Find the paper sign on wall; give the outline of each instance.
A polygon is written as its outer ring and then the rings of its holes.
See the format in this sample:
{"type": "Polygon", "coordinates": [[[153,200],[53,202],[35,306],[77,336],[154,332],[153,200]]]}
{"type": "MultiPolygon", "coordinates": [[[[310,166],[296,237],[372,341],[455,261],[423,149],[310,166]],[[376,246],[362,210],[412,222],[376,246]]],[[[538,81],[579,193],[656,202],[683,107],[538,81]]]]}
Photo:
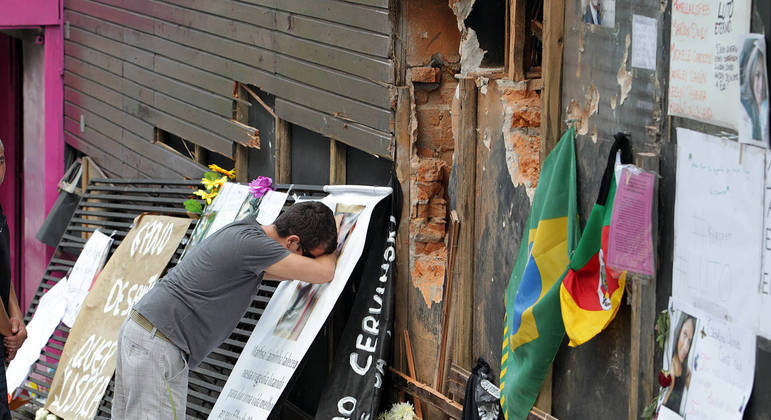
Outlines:
{"type": "Polygon", "coordinates": [[[191,219],[162,216],[144,216],[126,236],[104,268],[88,295],[69,335],[52,382],[46,404],[47,409],[60,417],[68,419],[93,419],[100,401],[115,370],[118,332],[133,305],[154,285],[175,252],[190,223],[191,219]]]}
{"type": "Polygon", "coordinates": [[[677,134],[677,162],[672,293],[674,298],[735,323],[757,330],[760,297],[758,292],[761,275],[761,251],[762,235],[763,203],[765,150],[744,145],[741,160],[738,143],[678,127],[677,134]]]}
{"type": "Polygon", "coordinates": [[[113,241],[110,237],[97,230],[95,230],[84,246],[68,277],[66,297],[67,306],[64,314],[61,321],[68,327],[72,327],[83,303],[99,271],[103,267],[113,241]]]}
{"type": "Polygon", "coordinates": [[[708,2],[674,2],[671,14],[672,18],[670,48],[669,101],[669,114],[681,116],[733,128],[737,127],[739,94],[738,71],[739,67],[738,54],[736,43],[738,35],[749,32],[750,24],[750,0],[717,0],[708,2]]]}

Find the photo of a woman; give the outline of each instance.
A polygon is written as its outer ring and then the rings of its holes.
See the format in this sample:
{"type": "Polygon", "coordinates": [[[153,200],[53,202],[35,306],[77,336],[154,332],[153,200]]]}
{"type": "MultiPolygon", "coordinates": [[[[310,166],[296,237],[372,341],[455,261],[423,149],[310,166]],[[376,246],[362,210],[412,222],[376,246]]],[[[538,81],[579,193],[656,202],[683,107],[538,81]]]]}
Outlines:
{"type": "Polygon", "coordinates": [[[681,415],[682,413],[682,408],[684,408],[685,397],[690,384],[691,374],[688,363],[692,345],[697,326],[696,318],[681,311],[679,320],[671,344],[671,360],[669,368],[669,372],[672,380],[662,401],[662,405],[681,415]]]}
{"type": "Polygon", "coordinates": [[[766,46],[762,35],[748,34],[741,45],[740,66],[740,98],[742,106],[742,115],[739,125],[739,134],[740,140],[752,140],[765,147],[769,147],[769,103],[768,80],[766,65],[766,46]]]}

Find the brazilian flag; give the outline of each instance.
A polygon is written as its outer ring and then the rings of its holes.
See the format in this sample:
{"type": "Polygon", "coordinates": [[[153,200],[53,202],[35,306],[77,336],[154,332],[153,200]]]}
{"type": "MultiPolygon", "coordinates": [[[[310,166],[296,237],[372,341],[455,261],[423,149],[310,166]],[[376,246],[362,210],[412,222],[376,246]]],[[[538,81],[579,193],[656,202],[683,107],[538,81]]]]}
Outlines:
{"type": "Polygon", "coordinates": [[[506,420],[525,419],[532,407],[565,333],[560,310],[560,285],[569,262],[569,257],[578,239],[576,168],[574,130],[571,126],[543,163],[531,210],[521,243],[520,250],[506,292],[506,310],[501,367],[501,403],[506,420]]]}
{"type": "Polygon", "coordinates": [[[605,263],[608,250],[609,229],[616,189],[614,171],[618,153],[621,163],[628,164],[632,161],[631,147],[627,138],[623,133],[617,133],[608,160],[598,196],[576,249],[571,259],[568,272],[563,280],[560,292],[563,322],[570,341],[570,346],[578,346],[588,341],[608,326],[615,316],[620,306],[626,282],[626,271],[617,272],[608,268],[605,263]]]}

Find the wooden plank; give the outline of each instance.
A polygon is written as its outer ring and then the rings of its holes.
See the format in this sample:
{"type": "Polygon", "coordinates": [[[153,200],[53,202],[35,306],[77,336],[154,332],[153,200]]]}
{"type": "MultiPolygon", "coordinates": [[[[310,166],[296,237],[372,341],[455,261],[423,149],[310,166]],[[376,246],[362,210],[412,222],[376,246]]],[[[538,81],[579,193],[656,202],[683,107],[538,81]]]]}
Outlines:
{"type": "Polygon", "coordinates": [[[457,143],[455,147],[455,169],[459,180],[456,193],[456,209],[461,223],[458,237],[456,290],[452,306],[457,309],[453,315],[453,350],[452,359],[454,363],[462,367],[470,368],[472,364],[472,347],[473,310],[467,310],[473,307],[473,290],[475,245],[476,241],[475,234],[476,153],[477,137],[476,133],[477,99],[477,91],[474,79],[470,78],[459,79],[460,114],[458,120],[457,143]]]}
{"type": "Polygon", "coordinates": [[[275,140],[276,144],[275,153],[275,176],[276,182],[286,184],[291,182],[291,127],[289,121],[278,118],[276,119],[275,140]]]}
{"type": "Polygon", "coordinates": [[[551,365],[546,375],[544,381],[534,404],[534,406],[543,411],[549,413],[552,411],[552,402],[553,380],[553,365],[551,365]]]}
{"type": "Polygon", "coordinates": [[[116,108],[91,96],[66,86],[64,90],[64,100],[68,102],[95,113],[119,125],[123,128],[131,131],[139,137],[149,141],[153,139],[154,127],[147,123],[124,112],[120,108],[116,108]]]}
{"type": "Polygon", "coordinates": [[[346,184],[346,174],[347,152],[347,148],[344,143],[339,142],[333,139],[330,139],[330,158],[329,181],[330,185],[341,185],[346,184]]]}
{"type": "Polygon", "coordinates": [[[281,51],[294,57],[338,70],[344,71],[368,79],[380,82],[394,83],[394,70],[393,61],[386,59],[380,59],[363,54],[319,43],[308,39],[304,39],[281,32],[274,33],[275,50],[281,51]]]}
{"type": "Polygon", "coordinates": [[[130,167],[135,168],[140,172],[151,177],[164,177],[171,178],[181,176],[166,166],[155,162],[142,155],[137,153],[120,142],[120,136],[118,139],[110,138],[87,124],[84,132],[80,132],[79,127],[79,121],[66,116],[64,125],[66,130],[70,133],[113,156],[122,163],[130,167]]]}
{"type": "Polygon", "coordinates": [[[67,40],[66,39],[64,49],[65,55],[75,57],[81,60],[97,66],[120,76],[123,70],[123,62],[119,59],[86,46],[67,40]]]}
{"type": "MultiPolygon", "coordinates": [[[[653,394],[656,386],[654,366],[655,342],[656,300],[656,278],[645,278],[629,273],[627,277],[632,301],[631,307],[630,336],[631,344],[630,351],[628,420],[637,420],[653,394]]],[[[642,152],[636,154],[636,165],[646,170],[660,173],[659,156],[655,153],[642,152]]],[[[653,228],[653,235],[654,253],[658,246],[659,233],[657,223],[658,217],[658,205],[657,194],[654,194],[653,212],[652,219],[655,224],[653,228]]]]}
{"type": "Polygon", "coordinates": [[[341,119],[277,97],[276,102],[276,112],[279,117],[317,132],[328,137],[334,138],[356,148],[381,157],[392,159],[391,136],[385,132],[379,132],[360,125],[341,119]]]}
{"type": "Polygon", "coordinates": [[[543,76],[542,105],[542,135],[541,158],[542,162],[559,140],[561,128],[562,61],[565,15],[565,0],[545,1],[543,13],[544,37],[542,59],[543,76]]]}
{"type": "Polygon", "coordinates": [[[285,11],[326,20],[337,23],[369,30],[387,35],[392,34],[392,25],[390,21],[389,11],[335,0],[315,0],[311,2],[304,0],[277,0],[275,6],[276,8],[285,11]]]}
{"type": "Polygon", "coordinates": [[[390,58],[392,51],[392,44],[390,35],[380,34],[356,28],[333,24],[320,20],[284,12],[277,12],[276,17],[278,30],[303,38],[312,40],[345,49],[384,58],[390,58]]]}
{"type": "MultiPolygon", "coordinates": [[[[403,333],[408,366],[409,370],[409,374],[412,379],[417,381],[416,371],[415,370],[413,353],[408,331],[404,329],[403,333]]],[[[416,414],[419,419],[423,419],[423,414],[421,405],[420,400],[416,397],[414,401],[415,411],[416,414]]]]}
{"type": "Polygon", "coordinates": [[[213,94],[188,84],[182,83],[154,72],[146,70],[132,64],[126,63],[124,66],[124,77],[144,86],[167,95],[216,114],[220,116],[230,118],[232,114],[233,103],[232,98],[226,98],[222,96],[213,94]]]}
{"type": "Polygon", "coordinates": [[[437,365],[435,382],[437,391],[445,393],[445,384],[447,375],[446,366],[450,363],[451,355],[448,349],[448,341],[451,335],[452,302],[453,298],[455,260],[457,256],[457,241],[460,221],[456,210],[450,211],[450,227],[447,245],[448,260],[446,277],[442,300],[443,304],[442,327],[441,340],[439,348],[439,356],[437,359],[437,365]]]}
{"type": "MultiPolygon", "coordinates": [[[[249,156],[248,149],[246,146],[239,144],[234,144],[234,161],[236,173],[236,182],[248,182],[248,176],[249,156]]],[[[235,109],[232,111],[234,120],[243,123],[248,123],[248,102],[238,101],[235,106],[235,109]]],[[[243,85],[239,83],[235,83],[235,89],[236,97],[240,99],[248,99],[248,93],[243,85]]]]}
{"type": "Polygon", "coordinates": [[[349,3],[352,3],[364,5],[377,7],[382,8],[386,8],[390,7],[389,0],[348,0],[349,3]]]}
{"type": "Polygon", "coordinates": [[[229,20],[234,20],[244,22],[262,27],[268,29],[274,28],[275,22],[275,11],[271,8],[275,2],[272,1],[267,4],[261,5],[254,5],[246,3],[229,1],[191,0],[163,0],[167,3],[171,3],[183,6],[189,8],[223,17],[229,20]]]}
{"type": "Polygon", "coordinates": [[[527,2],[524,0],[508,0],[509,18],[508,30],[509,34],[508,44],[510,47],[508,54],[509,59],[507,64],[508,68],[508,76],[510,80],[519,81],[525,79],[524,58],[524,54],[526,43],[526,10],[527,2]]]}
{"type": "Polygon", "coordinates": [[[382,108],[388,109],[391,105],[390,91],[387,85],[317,65],[278,54],[276,58],[276,71],[280,74],[292,79],[332,92],[339,95],[354,99],[382,108]]]}
{"type": "Polygon", "coordinates": [[[140,172],[134,168],[128,166],[118,159],[113,156],[108,154],[95,146],[87,142],[66,130],[65,129],[64,134],[66,143],[88,155],[92,159],[100,166],[106,168],[110,168],[110,171],[121,177],[150,178],[148,176],[140,172]]]}
{"type": "MultiPolygon", "coordinates": [[[[66,10],[65,17],[70,24],[70,36],[69,40],[96,50],[108,55],[145,67],[152,67],[153,63],[153,54],[109,37],[103,36],[92,24],[87,31],[77,26],[81,16],[66,10]]],[[[88,22],[96,22],[97,20],[88,17],[88,22]]]]}
{"type": "Polygon", "coordinates": [[[398,227],[396,248],[397,256],[395,292],[394,330],[396,339],[394,341],[394,366],[403,371],[407,369],[400,354],[401,344],[399,331],[406,331],[408,326],[410,277],[409,264],[410,259],[409,216],[411,207],[410,192],[410,174],[411,168],[410,161],[412,154],[412,143],[410,133],[410,117],[411,103],[410,90],[406,87],[397,87],[397,101],[395,121],[395,162],[397,179],[400,184],[403,196],[400,222],[398,227]]]}
{"type": "Polygon", "coordinates": [[[67,70],[64,71],[64,86],[68,86],[79,91],[86,93],[114,107],[119,107],[123,99],[120,93],[90,81],[67,70]]]}
{"type": "Polygon", "coordinates": [[[110,121],[96,114],[70,103],[64,103],[64,116],[68,117],[77,122],[80,130],[80,122],[83,121],[86,129],[92,128],[105,136],[119,141],[122,136],[122,128],[110,121]]]}
{"type": "Polygon", "coordinates": [[[175,61],[160,55],[156,55],[152,70],[161,74],[210,91],[228,98],[232,93],[232,79],[228,78],[206,71],[197,68],[181,62],[175,61]]]}
{"type": "Polygon", "coordinates": [[[189,123],[131,98],[124,97],[123,102],[123,110],[134,116],[142,119],[164,130],[179,136],[196,144],[198,144],[231,158],[233,153],[231,142],[189,123]]]}
{"type": "Polygon", "coordinates": [[[436,391],[427,385],[417,381],[390,367],[391,378],[395,387],[433,405],[450,417],[456,419],[462,419],[463,406],[460,404],[451,400],[442,394],[436,391]]]}
{"type": "Polygon", "coordinates": [[[169,149],[158,144],[151,143],[137,136],[124,128],[123,132],[122,143],[146,157],[168,167],[182,176],[192,178],[200,178],[206,170],[205,166],[189,159],[177,152],[169,149]]]}

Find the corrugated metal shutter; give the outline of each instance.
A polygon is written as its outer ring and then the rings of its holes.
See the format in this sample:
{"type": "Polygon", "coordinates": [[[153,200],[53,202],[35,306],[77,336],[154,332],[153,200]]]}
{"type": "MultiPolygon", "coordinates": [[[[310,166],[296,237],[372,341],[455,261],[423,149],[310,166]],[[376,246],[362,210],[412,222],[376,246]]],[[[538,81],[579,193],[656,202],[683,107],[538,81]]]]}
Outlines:
{"type": "Polygon", "coordinates": [[[200,175],[200,168],[153,142],[155,126],[229,157],[233,155],[233,142],[247,144],[254,130],[232,120],[233,81],[251,84],[276,96],[275,110],[279,117],[374,154],[390,157],[392,112],[391,90],[394,79],[392,24],[387,0],[247,0],[163,0],[65,0],[65,137],[68,143],[94,157],[96,161],[116,175],[138,176],[200,175]]]}

